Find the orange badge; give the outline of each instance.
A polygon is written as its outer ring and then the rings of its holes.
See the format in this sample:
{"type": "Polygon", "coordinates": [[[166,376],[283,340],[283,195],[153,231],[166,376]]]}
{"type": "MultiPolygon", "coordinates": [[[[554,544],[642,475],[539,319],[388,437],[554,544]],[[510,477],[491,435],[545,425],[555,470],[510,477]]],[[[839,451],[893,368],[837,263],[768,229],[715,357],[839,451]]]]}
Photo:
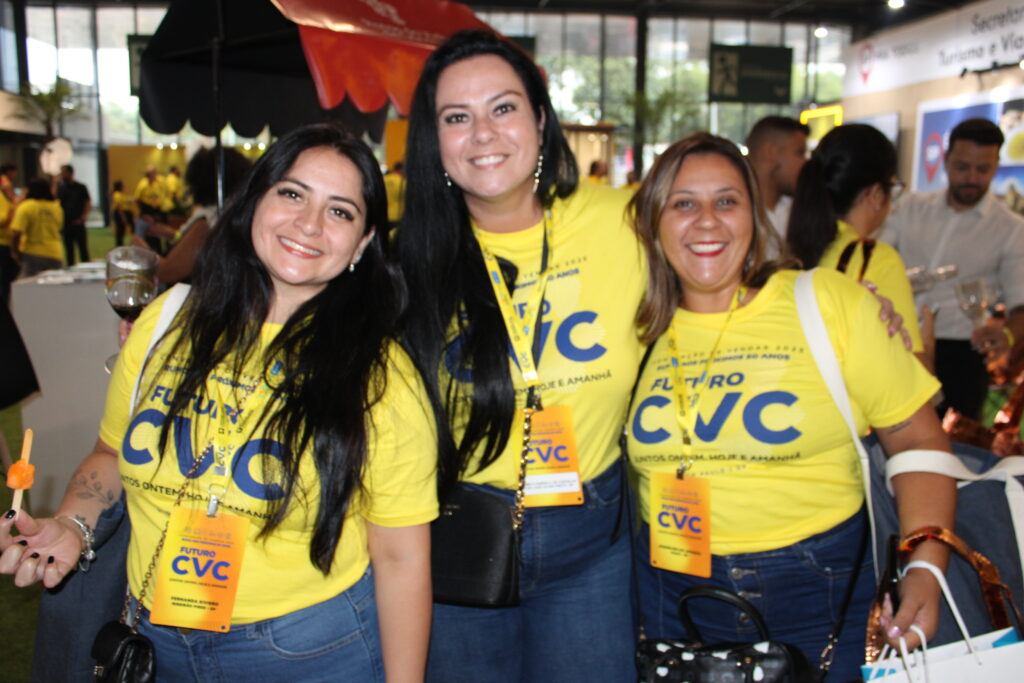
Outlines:
{"type": "Polygon", "coordinates": [[[648,518],[650,529],[650,562],[653,567],[706,578],[711,576],[711,559],[710,544],[711,528],[710,505],[710,483],[706,478],[687,476],[681,479],[673,472],[651,472],[648,518]]]}

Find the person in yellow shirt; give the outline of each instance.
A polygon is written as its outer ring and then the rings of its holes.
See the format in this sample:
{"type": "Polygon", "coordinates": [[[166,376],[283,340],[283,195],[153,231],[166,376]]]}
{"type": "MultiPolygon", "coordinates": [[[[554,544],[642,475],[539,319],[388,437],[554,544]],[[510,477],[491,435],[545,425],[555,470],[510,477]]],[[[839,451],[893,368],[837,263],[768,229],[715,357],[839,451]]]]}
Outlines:
{"type": "Polygon", "coordinates": [[[24,512],[0,518],[0,572],[15,575],[18,584],[58,585],[75,564],[91,562],[91,530],[101,513],[125,494],[132,534],[127,556],[129,620],[153,643],[158,678],[191,677],[193,672],[256,672],[266,680],[422,681],[429,636],[431,591],[429,524],[437,515],[434,423],[419,375],[393,337],[405,291],[385,258],[386,200],[377,161],[366,145],[337,126],[322,124],[296,128],[276,142],[256,164],[244,190],[227,206],[204,251],[205,263],[180,306],[164,309],[183,289],[173,289],[143,310],[117,360],[96,445],[75,473],[56,517],[36,520],[24,512]],[[167,334],[155,337],[165,314],[174,317],[167,334]]]}
{"type": "Polygon", "coordinates": [[[641,182],[637,175],[636,171],[632,170],[627,172],[626,183],[620,188],[631,193],[635,193],[639,189],[641,182]]]}
{"type": "Polygon", "coordinates": [[[391,227],[395,227],[400,220],[404,211],[406,182],[404,174],[404,162],[398,161],[393,166],[390,172],[385,175],[384,179],[388,200],[388,220],[391,227]]]}
{"type": "Polygon", "coordinates": [[[9,303],[10,297],[10,283],[18,277],[19,267],[12,257],[10,248],[11,240],[10,224],[14,214],[17,198],[13,190],[13,178],[17,168],[13,164],[5,163],[0,166],[0,300],[9,303]]]}
{"type": "Polygon", "coordinates": [[[120,180],[115,180],[112,187],[111,204],[111,213],[115,228],[115,240],[117,246],[122,246],[126,235],[130,233],[134,218],[133,209],[133,202],[124,190],[124,183],[120,180]]]}
{"type": "MultiPolygon", "coordinates": [[[[411,294],[404,339],[445,409],[442,419],[455,441],[441,459],[442,489],[514,505],[520,480],[526,492],[553,482],[556,497],[526,495],[520,537],[524,552],[513,558],[523,579],[509,590],[517,604],[467,606],[456,594],[435,603],[427,681],[621,681],[636,680],[628,534],[614,533],[624,505],[624,476],[618,443],[628,395],[642,352],[632,319],[644,287],[644,261],[624,214],[629,195],[611,187],[579,182],[579,169],[562,131],[537,65],[520,50],[489,31],[463,31],[452,36],[428,58],[412,101],[406,161],[409,172],[405,216],[396,236],[396,252],[411,294]],[[541,404],[549,417],[536,417],[525,478],[518,476],[524,452],[525,406],[541,404]]],[[[468,548],[494,540],[490,537],[450,539],[468,548]]],[[[450,578],[465,570],[453,566],[450,578]]]]}
{"type": "Polygon", "coordinates": [[[934,366],[934,339],[930,346],[932,354],[926,354],[921,334],[912,290],[903,260],[892,246],[872,238],[888,217],[892,203],[902,190],[903,184],[897,179],[896,148],[882,133],[867,124],[848,124],[835,128],[826,134],[800,172],[786,235],[789,251],[808,269],[817,266],[839,269],[853,280],[871,282],[880,294],[892,300],[895,310],[901,315],[912,342],[912,350],[930,371],[934,366]]]}
{"type": "Polygon", "coordinates": [[[11,256],[21,266],[20,277],[28,277],[43,271],[62,268],[64,264],[65,250],[61,232],[64,224],[64,213],[58,200],[54,198],[51,190],[52,184],[47,178],[37,178],[29,183],[26,198],[16,208],[11,224],[11,256]]]}
{"type": "Polygon", "coordinates": [[[598,159],[591,162],[587,179],[588,182],[595,184],[609,185],[608,170],[607,164],[604,160],[598,159]]]}
{"type": "MultiPolygon", "coordinates": [[[[691,586],[712,584],[738,592],[760,610],[774,639],[796,645],[815,663],[824,649],[847,587],[857,578],[828,680],[856,678],[863,659],[867,614],[876,586],[869,553],[857,560],[868,522],[855,444],[803,337],[795,299],[797,273],[765,258],[776,235],[765,217],[752,168],[733,142],[700,132],[672,145],[659,157],[633,201],[635,227],[649,260],[648,289],[637,316],[643,341],[653,346],[627,420],[629,460],[637,470],[643,524],[635,544],[639,605],[648,639],[684,639],[688,636],[678,613],[678,596],[691,586]]],[[[950,452],[950,444],[928,402],[939,384],[878,320],[879,303],[869,290],[834,271],[821,269],[813,275],[814,292],[838,359],[860,434],[872,427],[889,455],[914,448],[950,452]]],[[[955,502],[955,480],[917,471],[893,478],[902,530],[928,526],[952,527],[955,502]]],[[[901,605],[882,614],[890,643],[905,635],[910,648],[918,645],[912,622],[930,638],[938,623],[940,590],[928,572],[910,572],[900,583],[901,605]]],[[[749,628],[715,601],[694,601],[689,611],[708,643],[751,641],[749,628]]],[[[907,559],[925,559],[944,569],[949,555],[941,544],[925,543],[907,559]]]]}
{"type": "Polygon", "coordinates": [[[179,167],[173,164],[167,173],[163,178],[164,185],[166,190],[166,195],[161,206],[162,210],[169,213],[175,211],[182,203],[184,188],[179,167]]]}
{"type": "Polygon", "coordinates": [[[140,216],[151,216],[161,221],[166,221],[166,212],[163,207],[168,195],[167,187],[163,179],[158,175],[155,166],[148,166],[144,176],[137,185],[134,192],[134,197],[138,204],[140,216]]]}

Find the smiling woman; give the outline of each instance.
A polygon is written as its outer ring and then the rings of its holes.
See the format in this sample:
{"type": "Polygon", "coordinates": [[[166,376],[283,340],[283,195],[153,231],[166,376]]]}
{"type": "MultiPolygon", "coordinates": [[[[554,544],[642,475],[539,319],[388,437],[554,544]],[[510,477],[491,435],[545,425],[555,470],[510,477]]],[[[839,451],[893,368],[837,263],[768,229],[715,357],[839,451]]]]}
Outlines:
{"type": "MultiPolygon", "coordinates": [[[[518,553],[511,554],[520,578],[497,609],[456,595],[435,604],[428,679],[434,681],[624,681],[634,677],[628,534],[624,530],[624,475],[617,443],[629,393],[642,351],[632,320],[644,286],[641,254],[625,220],[626,193],[593,184],[578,185],[578,171],[551,104],[540,69],[521,50],[491,32],[456,33],[427,60],[411,106],[406,211],[397,234],[398,255],[412,295],[403,336],[424,373],[442,417],[441,483],[443,492],[492,500],[516,510],[517,491],[523,489],[518,553]],[[526,439],[527,414],[545,439],[526,439]],[[532,455],[523,472],[524,444],[532,455]]],[[[462,549],[493,544],[498,534],[452,539],[450,555],[463,556],[462,549]]]]}
{"type": "MultiPolygon", "coordinates": [[[[828,681],[855,678],[863,658],[867,608],[875,589],[870,564],[857,550],[867,531],[856,449],[802,336],[794,298],[796,274],[763,257],[775,234],[765,219],[750,166],[731,141],[699,132],[670,146],[654,165],[633,201],[635,229],[649,257],[649,286],[638,315],[643,337],[653,348],[640,380],[628,423],[628,454],[638,473],[642,527],[635,543],[640,607],[647,636],[653,639],[691,639],[678,615],[678,596],[691,586],[711,584],[738,592],[761,612],[774,639],[801,647],[812,662],[824,649],[848,585],[854,591],[828,681]],[[688,518],[672,516],[681,498],[701,519],[700,527],[677,530],[688,518]]],[[[938,384],[878,319],[879,304],[870,292],[835,271],[816,272],[813,286],[839,360],[862,435],[871,425],[889,454],[913,448],[949,451],[949,444],[928,401],[938,384]]],[[[902,531],[951,523],[955,492],[952,479],[916,472],[894,478],[902,531]]],[[[885,614],[890,639],[905,633],[912,622],[933,634],[938,614],[938,589],[932,578],[911,572],[902,582],[900,610],[885,614]]],[[[695,601],[689,612],[707,643],[751,641],[755,633],[729,609],[715,608],[715,601],[695,601]]],[[[917,550],[940,566],[946,560],[944,549],[922,547],[917,550]]]]}
{"type": "Polygon", "coordinates": [[[285,175],[264,196],[257,204],[252,226],[253,247],[273,283],[274,303],[268,316],[268,322],[284,323],[299,305],[318,293],[345,269],[355,267],[374,234],[374,229],[367,230],[367,211],[361,190],[361,173],[352,161],[330,148],[320,147],[301,152],[285,175]]]}
{"type": "Polygon", "coordinates": [[[380,171],[369,147],[335,126],[303,126],[280,139],[259,161],[223,213],[199,255],[191,289],[177,313],[171,303],[180,288],[149,305],[134,326],[112,375],[98,442],[76,472],[55,519],[0,519],[0,573],[14,574],[17,586],[39,581],[52,588],[79,562],[88,562],[96,519],[125,492],[132,530],[127,562],[133,621],[154,646],[160,679],[221,681],[250,670],[274,680],[416,681],[424,674],[430,618],[429,522],[436,516],[435,435],[423,387],[412,364],[393,339],[406,291],[385,255],[386,199],[380,171]]]}

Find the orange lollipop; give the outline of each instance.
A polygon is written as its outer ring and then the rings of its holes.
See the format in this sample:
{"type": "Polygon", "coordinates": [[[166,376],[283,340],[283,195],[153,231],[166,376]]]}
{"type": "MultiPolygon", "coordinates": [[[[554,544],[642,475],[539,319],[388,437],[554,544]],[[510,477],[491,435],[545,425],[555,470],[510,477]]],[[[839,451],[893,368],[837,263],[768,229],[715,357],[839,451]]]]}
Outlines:
{"type": "Polygon", "coordinates": [[[19,514],[24,491],[31,488],[34,483],[35,466],[29,463],[33,434],[32,429],[27,429],[24,436],[21,458],[8,469],[6,484],[9,488],[14,489],[12,508],[19,514]]]}

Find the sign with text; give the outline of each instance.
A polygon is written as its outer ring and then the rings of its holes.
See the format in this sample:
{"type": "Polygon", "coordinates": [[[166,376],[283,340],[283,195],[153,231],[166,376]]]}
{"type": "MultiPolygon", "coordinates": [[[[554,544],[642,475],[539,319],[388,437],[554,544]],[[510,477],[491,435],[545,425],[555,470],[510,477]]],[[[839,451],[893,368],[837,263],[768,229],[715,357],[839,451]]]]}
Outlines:
{"type": "Polygon", "coordinates": [[[987,69],[994,64],[1017,63],[1024,55],[1024,2],[1020,0],[988,0],[915,23],[906,27],[880,33],[866,40],[852,44],[846,57],[845,97],[877,92],[961,74],[964,70],[987,69]]]}
{"type": "Polygon", "coordinates": [[[709,102],[758,103],[789,104],[791,99],[792,48],[782,47],[711,44],[709,59],[709,102]]]}

